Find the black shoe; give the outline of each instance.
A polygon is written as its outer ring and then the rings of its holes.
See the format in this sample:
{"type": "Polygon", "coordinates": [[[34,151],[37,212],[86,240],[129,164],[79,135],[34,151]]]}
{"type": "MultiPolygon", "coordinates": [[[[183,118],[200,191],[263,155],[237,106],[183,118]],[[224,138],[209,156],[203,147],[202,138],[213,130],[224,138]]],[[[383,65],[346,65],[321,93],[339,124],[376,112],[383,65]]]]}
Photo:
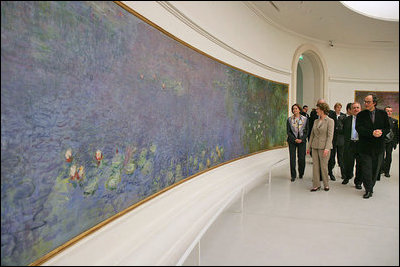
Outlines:
{"type": "Polygon", "coordinates": [[[329,187],[324,187],[325,192],[326,191],[329,191],[329,187]]]}
{"type": "Polygon", "coordinates": [[[344,179],[342,182],[342,184],[347,184],[349,181],[349,179],[344,179]]]}
{"type": "Polygon", "coordinates": [[[309,191],[314,192],[320,190],[321,187],[320,186],[316,188],[313,188],[309,191]]]}
{"type": "Polygon", "coordinates": [[[294,182],[295,181],[295,177],[292,177],[291,180],[291,182],[294,182]]]}
{"type": "Polygon", "coordinates": [[[372,197],[372,192],[366,192],[363,196],[364,199],[368,199],[368,198],[372,197]]]}
{"type": "Polygon", "coordinates": [[[361,190],[362,188],[362,186],[357,184],[356,183],[355,188],[361,190]]]}
{"type": "Polygon", "coordinates": [[[334,181],[336,181],[336,179],[334,175],[332,174],[329,175],[331,180],[334,181]]]}
{"type": "Polygon", "coordinates": [[[384,176],[388,178],[390,177],[390,174],[389,173],[385,173],[384,176]]]}

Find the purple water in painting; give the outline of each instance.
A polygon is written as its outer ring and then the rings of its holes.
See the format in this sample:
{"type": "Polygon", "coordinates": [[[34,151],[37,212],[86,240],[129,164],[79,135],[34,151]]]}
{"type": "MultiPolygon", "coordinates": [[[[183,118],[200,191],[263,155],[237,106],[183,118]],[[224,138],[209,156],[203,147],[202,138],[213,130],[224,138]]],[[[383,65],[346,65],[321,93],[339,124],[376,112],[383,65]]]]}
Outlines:
{"type": "Polygon", "coordinates": [[[112,2],[1,2],[1,207],[1,221],[2,265],[25,265],[34,261],[88,229],[143,199],[185,178],[211,167],[246,154],[284,144],[288,90],[287,85],[264,80],[224,65],[181,44],[142,21],[112,2]]]}

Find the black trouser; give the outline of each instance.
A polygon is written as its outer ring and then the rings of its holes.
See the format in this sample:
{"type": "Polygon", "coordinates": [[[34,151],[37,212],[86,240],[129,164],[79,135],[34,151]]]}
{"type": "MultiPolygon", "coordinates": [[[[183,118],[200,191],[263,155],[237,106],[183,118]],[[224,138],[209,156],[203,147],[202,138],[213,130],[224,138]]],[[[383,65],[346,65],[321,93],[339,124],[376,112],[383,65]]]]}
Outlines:
{"type": "Polygon", "coordinates": [[[390,169],[392,160],[392,156],[393,146],[391,142],[385,144],[385,153],[383,162],[381,170],[386,174],[389,174],[390,169]]]}
{"type": "Polygon", "coordinates": [[[344,146],[340,146],[334,145],[332,149],[331,150],[330,158],[328,164],[328,171],[329,175],[333,174],[333,169],[336,163],[335,160],[336,155],[337,153],[338,164],[340,168],[342,178],[344,178],[345,172],[344,170],[343,157],[344,146]]]}
{"type": "Polygon", "coordinates": [[[357,185],[361,185],[362,183],[361,174],[360,157],[357,149],[358,141],[354,141],[346,140],[345,143],[344,147],[347,147],[344,151],[343,157],[344,169],[344,179],[352,179],[352,178],[354,174],[354,165],[356,162],[356,167],[354,183],[357,185]]]}
{"type": "Polygon", "coordinates": [[[381,164],[383,159],[383,152],[372,152],[367,154],[363,153],[360,153],[361,171],[361,175],[366,192],[373,192],[373,188],[380,173],[381,164]]]}
{"type": "Polygon", "coordinates": [[[298,168],[299,176],[303,176],[304,175],[305,167],[306,147],[306,142],[298,143],[300,144],[289,142],[288,143],[289,148],[290,162],[291,178],[296,178],[296,151],[297,149],[298,164],[298,168]]]}

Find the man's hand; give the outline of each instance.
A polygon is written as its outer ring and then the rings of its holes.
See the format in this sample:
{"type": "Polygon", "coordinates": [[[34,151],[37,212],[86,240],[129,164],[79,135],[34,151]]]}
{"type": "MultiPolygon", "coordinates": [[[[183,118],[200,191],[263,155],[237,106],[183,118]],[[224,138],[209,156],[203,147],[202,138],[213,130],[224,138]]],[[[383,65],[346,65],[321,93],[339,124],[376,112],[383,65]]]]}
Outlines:
{"type": "Polygon", "coordinates": [[[382,130],[378,129],[377,129],[373,131],[373,136],[379,138],[377,137],[381,137],[382,133],[382,130]]]}

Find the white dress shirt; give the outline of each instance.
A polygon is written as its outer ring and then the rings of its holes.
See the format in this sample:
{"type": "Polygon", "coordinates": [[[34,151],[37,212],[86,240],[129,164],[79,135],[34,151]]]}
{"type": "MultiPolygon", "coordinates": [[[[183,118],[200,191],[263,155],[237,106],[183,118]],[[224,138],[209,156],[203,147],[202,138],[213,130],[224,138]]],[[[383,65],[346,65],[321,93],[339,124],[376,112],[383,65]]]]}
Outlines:
{"type": "Polygon", "coordinates": [[[351,140],[356,141],[354,140],[359,140],[358,133],[355,128],[356,124],[356,116],[352,115],[352,125],[351,140]]]}

